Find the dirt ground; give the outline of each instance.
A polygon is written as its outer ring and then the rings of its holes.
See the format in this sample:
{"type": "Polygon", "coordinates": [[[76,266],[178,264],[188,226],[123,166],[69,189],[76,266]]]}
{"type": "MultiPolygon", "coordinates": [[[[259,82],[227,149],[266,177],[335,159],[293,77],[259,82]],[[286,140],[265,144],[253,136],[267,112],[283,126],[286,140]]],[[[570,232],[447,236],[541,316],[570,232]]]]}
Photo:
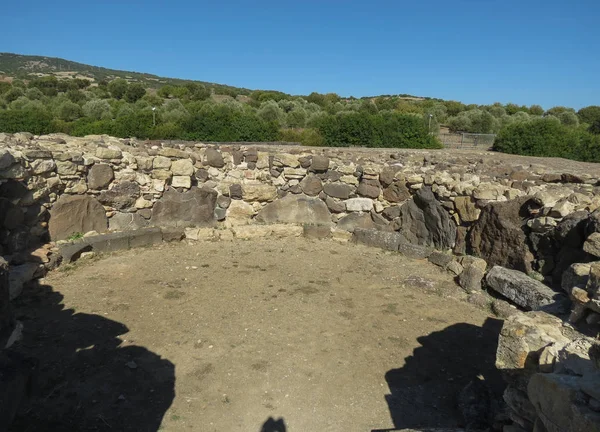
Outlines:
{"type": "Polygon", "coordinates": [[[465,295],[446,272],[423,260],[410,260],[393,253],[358,245],[302,239],[294,239],[163,245],[149,249],[127,251],[63,267],[26,292],[17,302],[17,316],[25,325],[25,337],[17,349],[40,359],[38,385],[32,405],[17,418],[13,431],[278,431],[265,423],[269,417],[281,418],[288,432],[321,431],[365,431],[423,426],[456,426],[462,424],[456,405],[457,393],[478,374],[495,386],[499,378],[493,366],[500,322],[490,317],[486,309],[465,302],[465,295]]]}

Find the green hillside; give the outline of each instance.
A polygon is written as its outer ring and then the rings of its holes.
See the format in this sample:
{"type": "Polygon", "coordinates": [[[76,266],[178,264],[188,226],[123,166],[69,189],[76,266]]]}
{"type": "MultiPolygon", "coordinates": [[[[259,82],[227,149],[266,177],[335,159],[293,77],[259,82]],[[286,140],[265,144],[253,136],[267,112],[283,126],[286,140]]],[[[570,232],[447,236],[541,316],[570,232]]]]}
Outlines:
{"type": "Polygon", "coordinates": [[[95,82],[110,81],[120,77],[132,82],[139,82],[148,88],[158,88],[164,85],[183,85],[190,82],[196,82],[215,89],[215,93],[226,94],[233,91],[237,94],[249,94],[251,90],[213,83],[162,77],[151,74],[129,71],[124,71],[89,65],[54,57],[23,55],[8,53],[0,53],[0,75],[27,80],[40,75],[54,75],[61,78],[85,77],[95,82]]]}

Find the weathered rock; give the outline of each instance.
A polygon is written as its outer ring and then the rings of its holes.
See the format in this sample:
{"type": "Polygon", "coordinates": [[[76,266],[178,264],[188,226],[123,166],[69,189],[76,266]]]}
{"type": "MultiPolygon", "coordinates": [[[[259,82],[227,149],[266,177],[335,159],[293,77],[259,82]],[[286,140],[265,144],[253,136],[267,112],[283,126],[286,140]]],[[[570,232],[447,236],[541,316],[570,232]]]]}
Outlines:
{"type": "Polygon", "coordinates": [[[374,199],[378,198],[381,191],[380,185],[378,180],[365,180],[363,179],[360,183],[357,189],[358,195],[365,197],[374,199]]]}
{"type": "Polygon", "coordinates": [[[580,391],[582,378],[577,376],[554,374],[536,374],[529,380],[528,395],[535,408],[539,417],[549,432],[560,432],[564,431],[573,432],[600,432],[600,413],[591,411],[582,400],[580,391]]]}
{"type": "Polygon", "coordinates": [[[397,165],[390,166],[385,166],[381,171],[379,175],[379,180],[384,187],[387,187],[393,183],[397,172],[401,171],[402,167],[397,165]]]}
{"type": "Polygon", "coordinates": [[[166,170],[170,169],[172,162],[170,158],[163,156],[156,156],[153,160],[152,166],[156,171],[157,169],[166,170]]]}
{"type": "Polygon", "coordinates": [[[516,313],[505,320],[499,338],[496,359],[496,366],[503,374],[506,381],[518,389],[526,391],[530,376],[538,372],[539,360],[539,354],[545,346],[554,346],[562,347],[568,343],[569,339],[562,334],[562,321],[558,318],[544,312],[516,313]]]}
{"type": "Polygon", "coordinates": [[[140,194],[140,187],[136,182],[130,181],[124,181],[114,185],[110,190],[103,191],[98,197],[98,199],[102,204],[113,207],[117,209],[122,209],[134,206],[135,203],[140,194]]]}
{"type": "Polygon", "coordinates": [[[428,258],[429,261],[434,264],[440,267],[445,268],[453,261],[453,256],[447,253],[445,253],[438,251],[434,251],[428,258]]]}
{"type": "Polygon", "coordinates": [[[181,159],[179,160],[173,161],[170,168],[174,176],[190,176],[194,175],[195,170],[193,165],[190,159],[181,159]]]}
{"type": "Polygon", "coordinates": [[[514,270],[510,270],[500,266],[494,266],[488,273],[486,277],[486,283],[492,289],[527,310],[535,310],[555,303],[564,301],[564,297],[542,283],[535,280],[520,271],[514,270]]]}
{"type": "Polygon", "coordinates": [[[505,202],[491,203],[484,207],[479,218],[471,230],[467,239],[468,249],[471,253],[484,259],[490,264],[506,267],[526,272],[531,272],[533,256],[529,249],[525,232],[523,228],[524,218],[528,216],[526,205],[528,196],[505,202]]]}
{"type": "Polygon", "coordinates": [[[269,202],[275,200],[277,197],[277,191],[276,187],[271,185],[265,184],[246,184],[242,186],[243,194],[242,196],[244,200],[250,201],[269,202]]]}
{"type": "Polygon", "coordinates": [[[323,190],[328,196],[341,199],[348,199],[351,194],[355,192],[355,187],[342,183],[328,183],[324,185],[323,190]]]}
{"type": "Polygon", "coordinates": [[[174,188],[180,188],[189,189],[192,185],[190,176],[183,176],[175,175],[174,177],[173,175],[171,182],[171,186],[174,188]]]}
{"type": "Polygon", "coordinates": [[[217,199],[217,206],[219,206],[221,208],[227,209],[230,205],[232,200],[231,199],[230,197],[223,195],[219,195],[217,199]]]}
{"type": "Polygon", "coordinates": [[[561,287],[565,292],[570,294],[573,287],[579,286],[586,287],[589,277],[591,264],[587,263],[575,263],[570,266],[562,275],[561,287]]]}
{"type": "Polygon", "coordinates": [[[328,170],[329,168],[330,161],[328,157],[319,155],[315,155],[312,157],[312,161],[310,166],[310,170],[316,172],[324,172],[328,170]]]}
{"type": "Polygon", "coordinates": [[[212,148],[207,148],[205,154],[205,160],[206,164],[212,167],[219,168],[224,168],[225,162],[221,153],[217,150],[212,148]]]}
{"type": "Polygon", "coordinates": [[[411,197],[409,190],[403,182],[397,181],[392,183],[387,187],[383,191],[383,198],[388,201],[394,203],[403,202],[407,200],[411,197]]]}
{"type": "Polygon", "coordinates": [[[422,187],[415,195],[412,199],[401,206],[400,225],[399,231],[409,242],[421,245],[433,247],[437,249],[444,250],[451,248],[454,244],[456,237],[456,225],[447,212],[435,198],[430,187],[422,187]]]}
{"type": "Polygon", "coordinates": [[[588,237],[584,243],[583,248],[584,251],[596,257],[600,257],[600,232],[594,232],[588,237]]]}
{"type": "Polygon", "coordinates": [[[214,220],[214,212],[217,196],[217,191],[210,189],[194,187],[181,193],[172,188],[166,191],[161,198],[155,204],[152,210],[152,223],[157,226],[173,226],[177,227],[200,226],[211,224],[214,220]]]}
{"type": "Polygon", "coordinates": [[[368,229],[373,229],[377,226],[374,222],[369,213],[364,213],[352,213],[341,218],[337,223],[337,228],[343,230],[350,232],[354,232],[357,228],[368,229]]]}
{"type": "Polygon", "coordinates": [[[101,159],[121,159],[122,157],[122,153],[120,150],[111,148],[102,147],[98,147],[96,151],[96,157],[97,157],[101,159]]]}
{"type": "Polygon", "coordinates": [[[32,174],[37,175],[43,174],[45,173],[54,171],[56,168],[56,164],[54,160],[50,159],[34,159],[31,164],[31,170],[32,174]]]}
{"type": "Polygon", "coordinates": [[[9,273],[9,292],[11,301],[18,297],[22,293],[24,285],[32,280],[40,264],[28,262],[23,264],[11,267],[9,273]]]}
{"type": "Polygon", "coordinates": [[[455,198],[454,204],[460,218],[464,222],[473,222],[477,220],[481,211],[476,207],[474,200],[470,197],[459,196],[455,198]]]}
{"type": "Polygon", "coordinates": [[[350,212],[370,212],[373,208],[373,201],[368,198],[352,198],[345,201],[346,210],[350,212]]]}
{"type": "Polygon", "coordinates": [[[400,243],[406,241],[401,234],[394,232],[388,232],[360,227],[356,227],[353,231],[353,235],[352,240],[357,243],[364,244],[368,246],[394,251],[397,251],[400,243]]]}
{"type": "Polygon", "coordinates": [[[142,228],[147,226],[148,224],[147,220],[142,217],[139,213],[126,213],[118,212],[108,220],[109,224],[109,229],[113,231],[122,231],[142,228]]]}
{"type": "Polygon", "coordinates": [[[229,187],[229,195],[231,199],[236,200],[241,200],[243,196],[243,190],[241,185],[239,184],[234,184],[229,187]]]}
{"type": "Polygon", "coordinates": [[[325,201],[327,206],[329,210],[333,213],[342,213],[346,211],[346,207],[345,203],[329,196],[325,199],[325,201]]]}
{"type": "Polygon", "coordinates": [[[323,187],[321,180],[315,175],[309,174],[300,182],[300,187],[303,193],[310,196],[316,196],[322,191],[323,187]]]}
{"type": "Polygon", "coordinates": [[[298,158],[298,156],[284,153],[280,153],[273,157],[273,166],[284,167],[298,168],[300,165],[298,158]]]}
{"type": "Polygon", "coordinates": [[[486,273],[475,265],[470,265],[465,267],[463,271],[459,277],[459,284],[465,291],[470,292],[476,292],[480,291],[482,287],[481,283],[486,273]]]}
{"type": "Polygon", "coordinates": [[[107,230],[107,218],[103,206],[95,198],[85,195],[70,196],[72,195],[62,195],[53,206],[50,212],[49,230],[50,236],[53,241],[65,239],[74,234],[79,233],[85,233],[90,231],[103,232],[107,230]]]}
{"type": "Polygon", "coordinates": [[[78,170],[77,168],[77,164],[74,163],[70,161],[57,161],[56,164],[56,169],[58,174],[60,175],[67,176],[71,176],[76,174],[78,170]]]}
{"type": "Polygon", "coordinates": [[[226,218],[237,221],[243,221],[241,220],[249,221],[254,214],[254,210],[251,204],[241,200],[232,200],[230,204],[227,209],[227,214],[226,218]]]}
{"type": "Polygon", "coordinates": [[[0,170],[4,170],[8,168],[15,163],[15,159],[13,155],[7,150],[9,149],[0,149],[0,170]]]}
{"type": "Polygon", "coordinates": [[[111,166],[107,164],[94,164],[90,169],[87,176],[87,181],[89,189],[96,190],[105,188],[112,182],[114,178],[114,174],[113,170],[111,166]]]}
{"type": "Polygon", "coordinates": [[[310,224],[329,224],[331,221],[331,215],[326,205],[322,200],[302,195],[288,195],[285,197],[277,200],[267,205],[260,211],[256,217],[256,221],[267,223],[287,223],[310,224]]]}

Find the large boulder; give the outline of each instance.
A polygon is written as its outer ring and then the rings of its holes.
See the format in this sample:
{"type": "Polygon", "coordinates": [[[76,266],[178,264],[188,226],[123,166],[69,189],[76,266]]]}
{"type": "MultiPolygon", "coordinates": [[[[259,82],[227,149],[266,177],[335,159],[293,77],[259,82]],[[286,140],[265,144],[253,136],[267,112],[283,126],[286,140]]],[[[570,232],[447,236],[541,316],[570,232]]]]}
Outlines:
{"type": "Polygon", "coordinates": [[[559,431],[572,432],[600,432],[600,413],[590,410],[585,404],[581,395],[581,388],[583,384],[583,378],[578,376],[539,373],[532,377],[528,385],[528,395],[535,408],[540,419],[549,432],[559,431]]]}
{"type": "Polygon", "coordinates": [[[486,277],[486,283],[492,289],[503,296],[511,300],[518,305],[527,310],[536,310],[544,307],[564,300],[564,296],[556,292],[542,283],[517,270],[512,270],[499,266],[494,266],[488,273],[486,277]]]}
{"type": "Polygon", "coordinates": [[[103,232],[107,231],[107,220],[104,208],[99,201],[92,197],[87,195],[62,195],[53,206],[50,212],[49,229],[50,236],[53,241],[65,239],[74,234],[92,231],[103,232]]]}
{"type": "Polygon", "coordinates": [[[267,223],[286,223],[313,224],[322,225],[331,223],[331,215],[326,205],[322,200],[304,195],[292,195],[290,194],[269,204],[262,209],[256,217],[256,221],[267,223]]]}
{"type": "Polygon", "coordinates": [[[437,200],[429,187],[424,187],[419,190],[412,199],[404,204],[400,209],[399,232],[410,242],[420,245],[428,246],[443,250],[453,247],[456,237],[456,225],[448,213],[437,200]]]}
{"type": "Polygon", "coordinates": [[[532,267],[533,256],[528,247],[527,237],[524,227],[526,218],[529,214],[527,208],[528,197],[522,197],[506,202],[498,202],[490,203],[484,207],[477,221],[473,226],[468,237],[468,248],[471,253],[484,259],[491,265],[497,265],[527,272],[531,271],[532,267]]]}
{"type": "Polygon", "coordinates": [[[172,188],[168,189],[163,195],[155,204],[152,211],[151,223],[156,226],[175,227],[202,226],[208,225],[214,223],[214,211],[218,193],[213,189],[193,187],[185,192],[179,192],[172,188]]]}
{"type": "Polygon", "coordinates": [[[124,181],[117,184],[109,190],[104,191],[99,195],[98,199],[102,204],[119,209],[123,209],[133,207],[137,199],[140,195],[140,188],[138,183],[131,181],[124,181]]]}

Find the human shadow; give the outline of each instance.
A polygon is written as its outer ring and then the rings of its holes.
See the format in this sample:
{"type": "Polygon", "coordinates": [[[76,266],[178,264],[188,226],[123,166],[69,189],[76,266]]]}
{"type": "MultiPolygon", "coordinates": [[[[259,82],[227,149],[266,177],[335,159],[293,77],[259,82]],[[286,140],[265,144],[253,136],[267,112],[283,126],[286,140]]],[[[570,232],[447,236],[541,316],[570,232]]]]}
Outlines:
{"type": "Polygon", "coordinates": [[[276,420],[272,417],[269,417],[261,427],[260,432],[287,432],[287,428],[283,419],[284,418],[280,418],[276,420]]]}
{"type": "MultiPolygon", "coordinates": [[[[388,371],[385,376],[390,392],[386,398],[395,429],[427,427],[453,428],[466,425],[458,405],[469,399],[482,405],[492,405],[500,399],[505,385],[499,372],[495,366],[496,353],[499,334],[502,327],[502,321],[488,318],[482,327],[464,323],[456,324],[417,339],[421,346],[414,350],[412,356],[406,357],[404,367],[388,371]]],[[[492,407],[484,406],[484,410],[492,407]]]]}
{"type": "Polygon", "coordinates": [[[118,338],[129,331],[125,325],[94,314],[78,313],[72,309],[67,309],[62,302],[64,296],[47,285],[32,284],[14,303],[15,317],[25,324],[24,338],[11,349],[30,358],[38,358],[39,366],[35,393],[26,407],[21,409],[8,430],[13,432],[42,431],[64,432],[81,431],[129,431],[152,432],[159,430],[164,414],[174,400],[175,366],[169,361],[143,347],[129,344],[118,338]]]}

